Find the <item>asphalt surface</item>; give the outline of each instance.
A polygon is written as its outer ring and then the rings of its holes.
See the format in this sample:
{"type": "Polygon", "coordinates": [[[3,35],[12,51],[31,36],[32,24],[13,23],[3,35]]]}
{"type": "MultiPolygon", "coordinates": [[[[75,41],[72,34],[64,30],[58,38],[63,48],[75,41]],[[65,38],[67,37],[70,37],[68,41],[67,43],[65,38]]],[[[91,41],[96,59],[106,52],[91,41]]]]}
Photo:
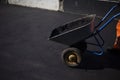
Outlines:
{"type": "MultiPolygon", "coordinates": [[[[109,9],[114,5],[115,5],[115,3],[102,1],[96,0],[90,0],[92,1],[86,0],[65,0],[64,3],[64,8],[65,12],[68,12],[82,14],[97,14],[97,16],[104,16],[109,9]]],[[[119,11],[120,8],[116,9],[115,8],[114,12],[113,12],[109,15],[112,15],[119,11]]]]}
{"type": "Polygon", "coordinates": [[[106,52],[105,54],[101,56],[97,56],[92,54],[86,53],[83,55],[83,59],[79,68],[70,68],[63,63],[61,59],[61,53],[64,49],[68,47],[68,46],[54,42],[47,40],[50,35],[52,30],[62,24],[80,17],[82,17],[81,15],[77,15],[73,14],[58,12],[43,10],[39,9],[22,7],[18,6],[6,5],[0,5],[0,80],[120,80],[120,70],[119,72],[120,66],[119,62],[120,60],[120,55],[106,52]]]}

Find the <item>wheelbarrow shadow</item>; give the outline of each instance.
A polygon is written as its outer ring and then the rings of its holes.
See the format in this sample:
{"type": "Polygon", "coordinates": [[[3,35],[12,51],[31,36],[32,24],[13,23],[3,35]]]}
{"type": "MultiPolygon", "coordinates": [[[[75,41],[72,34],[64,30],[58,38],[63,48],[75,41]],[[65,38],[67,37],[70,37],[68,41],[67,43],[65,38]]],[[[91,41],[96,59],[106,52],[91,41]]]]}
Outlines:
{"type": "Polygon", "coordinates": [[[83,55],[81,63],[79,67],[78,68],[78,69],[93,70],[99,70],[107,68],[115,69],[120,70],[120,63],[119,65],[120,57],[120,53],[118,52],[106,52],[102,55],[100,56],[92,54],[88,51],[87,50],[85,54],[83,54],[83,55]]]}

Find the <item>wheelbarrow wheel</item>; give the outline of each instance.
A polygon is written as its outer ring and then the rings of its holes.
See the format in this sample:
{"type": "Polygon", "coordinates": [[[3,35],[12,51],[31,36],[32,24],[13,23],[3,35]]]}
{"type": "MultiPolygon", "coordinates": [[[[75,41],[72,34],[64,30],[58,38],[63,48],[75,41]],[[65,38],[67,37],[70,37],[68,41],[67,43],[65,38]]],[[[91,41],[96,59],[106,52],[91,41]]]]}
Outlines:
{"type": "Polygon", "coordinates": [[[81,53],[79,49],[75,48],[68,48],[64,50],[62,54],[62,57],[63,63],[64,61],[66,65],[70,67],[78,67],[80,65],[81,61],[81,53]]]}

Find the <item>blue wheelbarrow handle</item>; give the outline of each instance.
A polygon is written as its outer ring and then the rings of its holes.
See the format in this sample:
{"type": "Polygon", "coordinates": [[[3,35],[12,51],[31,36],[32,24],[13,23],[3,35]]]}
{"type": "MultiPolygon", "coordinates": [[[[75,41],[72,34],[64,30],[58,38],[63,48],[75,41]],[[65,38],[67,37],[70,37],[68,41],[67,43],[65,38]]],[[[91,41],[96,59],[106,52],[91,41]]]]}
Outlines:
{"type": "Polygon", "coordinates": [[[118,4],[116,5],[114,5],[105,15],[101,20],[95,27],[96,28],[100,26],[102,22],[106,19],[115,8],[119,6],[118,4]]]}
{"type": "Polygon", "coordinates": [[[113,19],[119,16],[120,16],[120,13],[117,13],[117,14],[113,16],[104,24],[98,29],[98,32],[102,31],[113,19]]]}

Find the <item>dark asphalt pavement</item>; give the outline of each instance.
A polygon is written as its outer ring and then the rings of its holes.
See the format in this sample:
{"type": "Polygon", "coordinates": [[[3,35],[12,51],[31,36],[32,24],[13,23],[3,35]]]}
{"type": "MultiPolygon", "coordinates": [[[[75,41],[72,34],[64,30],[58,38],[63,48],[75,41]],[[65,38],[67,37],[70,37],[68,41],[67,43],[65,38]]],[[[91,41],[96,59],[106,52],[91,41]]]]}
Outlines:
{"type": "Polygon", "coordinates": [[[92,54],[87,53],[83,55],[83,60],[80,67],[78,68],[70,68],[65,65],[61,60],[61,53],[63,49],[67,48],[67,46],[47,40],[50,35],[51,31],[55,28],[66,22],[70,21],[77,18],[82,17],[81,15],[77,15],[73,14],[58,12],[44,10],[32,8],[27,8],[18,6],[6,5],[0,5],[0,80],[120,80],[120,62],[119,64],[120,59],[120,55],[118,54],[112,54],[106,53],[102,56],[96,56],[92,54]]]}

